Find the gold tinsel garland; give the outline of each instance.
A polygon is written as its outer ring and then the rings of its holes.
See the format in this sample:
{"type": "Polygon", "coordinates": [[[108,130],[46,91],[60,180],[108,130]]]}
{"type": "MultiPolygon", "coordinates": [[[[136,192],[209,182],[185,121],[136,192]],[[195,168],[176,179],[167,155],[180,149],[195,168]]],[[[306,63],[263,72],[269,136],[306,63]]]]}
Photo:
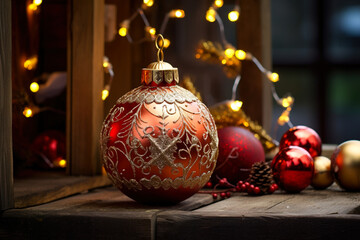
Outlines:
{"type": "Polygon", "coordinates": [[[241,69],[241,62],[240,60],[236,58],[234,54],[230,57],[227,57],[224,52],[224,50],[220,43],[214,43],[210,41],[202,41],[198,46],[196,50],[195,58],[200,59],[203,61],[208,62],[214,64],[219,64],[223,66],[223,69],[225,73],[228,78],[232,78],[236,77],[239,73],[241,69]]]}
{"type": "MultiPolygon", "coordinates": [[[[262,126],[255,122],[250,119],[245,113],[242,109],[232,110],[231,105],[234,101],[230,100],[228,101],[222,102],[208,108],[215,121],[216,125],[218,129],[229,126],[236,126],[243,127],[247,129],[252,132],[257,139],[259,139],[266,153],[268,153],[275,149],[277,145],[276,141],[271,138],[262,127],[262,126]]],[[[201,94],[197,91],[189,77],[187,77],[182,81],[181,86],[193,93],[197,97],[201,100],[201,94]]]]}

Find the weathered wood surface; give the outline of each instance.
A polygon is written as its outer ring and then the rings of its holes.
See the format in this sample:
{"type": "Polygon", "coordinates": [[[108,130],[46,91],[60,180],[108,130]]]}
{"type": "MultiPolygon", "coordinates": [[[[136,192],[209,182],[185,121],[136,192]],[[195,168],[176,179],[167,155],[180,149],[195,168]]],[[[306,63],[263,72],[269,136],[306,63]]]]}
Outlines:
{"type": "Polygon", "coordinates": [[[333,185],[330,189],[321,191],[312,190],[310,187],[299,194],[288,194],[280,191],[271,195],[252,197],[245,194],[238,194],[221,201],[213,201],[211,194],[196,194],[192,197],[176,205],[168,206],[149,206],[138,203],[130,199],[113,187],[97,189],[41,205],[22,209],[14,209],[5,211],[0,218],[0,239],[7,238],[46,238],[50,239],[79,238],[102,239],[120,237],[124,239],[229,239],[241,239],[347,239],[358,233],[360,222],[360,193],[346,192],[333,185]]]}
{"type": "Polygon", "coordinates": [[[310,187],[308,189],[297,194],[288,194],[282,191],[278,191],[271,195],[254,197],[243,194],[231,197],[225,201],[218,202],[206,207],[196,210],[196,212],[210,212],[214,211],[221,212],[235,212],[240,215],[252,214],[257,213],[266,215],[266,214],[289,215],[321,215],[344,214],[355,213],[360,214],[360,211],[356,208],[360,206],[360,193],[355,193],[342,191],[335,183],[327,190],[315,190],[310,187]]]}
{"type": "Polygon", "coordinates": [[[2,214],[0,221],[0,239],[5,239],[10,237],[42,239],[83,239],[87,238],[92,239],[110,239],[114,238],[129,239],[155,239],[155,234],[156,216],[161,212],[169,210],[175,210],[190,211],[211,203],[214,201],[210,195],[206,194],[197,194],[179,204],[170,206],[149,206],[138,203],[130,199],[113,187],[110,188],[98,189],[49,203],[24,209],[17,209],[9,210],[2,214]]]}
{"type": "Polygon", "coordinates": [[[157,239],[232,239],[236,236],[236,239],[349,239],[358,235],[360,223],[360,193],[355,193],[345,192],[341,190],[334,184],[329,190],[319,191],[308,189],[298,194],[289,194],[281,192],[266,196],[254,197],[241,194],[219,202],[198,209],[194,211],[169,211],[161,213],[157,216],[157,239]]]}
{"type": "Polygon", "coordinates": [[[2,0],[0,3],[0,210],[11,208],[13,205],[13,172],[12,149],[12,96],[11,85],[12,87],[11,78],[11,37],[11,0],[2,0]]]}
{"type": "Polygon", "coordinates": [[[84,176],[77,177],[69,176],[65,176],[53,174],[54,175],[47,175],[42,177],[42,175],[36,175],[36,177],[21,179],[15,179],[14,187],[15,203],[15,208],[22,208],[41,204],[53,201],[62,198],[91,189],[111,185],[110,180],[105,176],[88,177],[84,176]]]}
{"type": "Polygon", "coordinates": [[[99,136],[103,118],[103,103],[101,97],[104,75],[102,63],[104,54],[104,0],[78,0],[76,1],[69,1],[69,18],[68,63],[67,106],[67,158],[69,162],[68,172],[72,175],[91,175],[100,174],[101,170],[99,150],[99,136]]]}

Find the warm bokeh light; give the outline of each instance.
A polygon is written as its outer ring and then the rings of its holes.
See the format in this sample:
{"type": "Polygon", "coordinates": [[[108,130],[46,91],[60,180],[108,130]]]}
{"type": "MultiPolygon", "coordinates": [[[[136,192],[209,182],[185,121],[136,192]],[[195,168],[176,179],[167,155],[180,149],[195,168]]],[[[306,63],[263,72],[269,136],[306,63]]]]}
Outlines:
{"type": "Polygon", "coordinates": [[[43,0],[33,0],[33,4],[37,5],[37,6],[41,5],[42,1],[43,0]]]}
{"type": "Polygon", "coordinates": [[[31,92],[35,93],[39,91],[39,84],[37,82],[33,82],[30,84],[30,88],[31,92]]]}
{"type": "Polygon", "coordinates": [[[287,96],[289,97],[285,97],[281,99],[281,104],[284,108],[288,108],[288,107],[292,106],[293,102],[294,102],[294,98],[291,96],[287,96]]]}
{"type": "Polygon", "coordinates": [[[34,57],[27,59],[24,63],[23,65],[25,69],[30,70],[34,69],[36,66],[38,61],[37,57],[34,57]]]}
{"type": "Polygon", "coordinates": [[[236,112],[240,110],[242,106],[243,102],[241,101],[235,100],[237,101],[232,102],[230,105],[231,109],[236,112]]]}
{"type": "Polygon", "coordinates": [[[32,109],[28,107],[25,107],[23,111],[23,115],[27,118],[34,116],[33,115],[32,109]]]}
{"type": "Polygon", "coordinates": [[[214,3],[215,6],[219,8],[221,8],[223,5],[223,0],[215,0],[214,3]]]}
{"type": "Polygon", "coordinates": [[[210,7],[206,13],[206,20],[210,22],[214,22],[216,19],[216,14],[217,14],[215,10],[211,7],[210,7]]]}
{"type": "Polygon", "coordinates": [[[125,27],[121,27],[118,32],[120,36],[125,37],[127,34],[127,28],[125,27]]]}
{"type": "Polygon", "coordinates": [[[153,37],[156,33],[156,29],[154,28],[149,28],[149,32],[153,37]]]}
{"type": "Polygon", "coordinates": [[[65,159],[61,159],[58,164],[59,164],[59,167],[64,168],[65,168],[67,163],[65,159]]]}
{"type": "Polygon", "coordinates": [[[240,13],[239,15],[239,11],[235,10],[234,10],[230,12],[229,11],[228,18],[229,20],[233,22],[237,21],[239,17],[240,13]]]}
{"type": "Polygon", "coordinates": [[[105,88],[102,92],[102,99],[103,101],[106,100],[109,95],[109,91],[106,89],[105,88]]]}
{"type": "Polygon", "coordinates": [[[282,112],[282,113],[278,119],[278,123],[281,127],[282,126],[286,123],[290,121],[289,115],[291,110],[291,108],[287,108],[286,110],[282,112]]]}
{"type": "Polygon", "coordinates": [[[185,17],[185,13],[184,10],[179,9],[175,9],[175,10],[170,11],[169,16],[173,18],[183,18],[185,17]]]}
{"type": "Polygon", "coordinates": [[[145,29],[145,31],[149,34],[150,34],[151,37],[154,37],[156,33],[156,29],[150,26],[146,26],[145,29]]]}
{"type": "Polygon", "coordinates": [[[143,2],[147,7],[151,7],[154,3],[154,1],[152,0],[143,0],[143,2]]]}
{"type": "Polygon", "coordinates": [[[224,51],[225,55],[229,58],[232,58],[234,56],[235,52],[236,51],[232,48],[228,48],[224,51]]]}
{"type": "Polygon", "coordinates": [[[273,72],[269,72],[268,71],[267,76],[270,81],[275,82],[279,81],[279,75],[278,74],[274,72],[272,73],[273,72]]]}
{"type": "Polygon", "coordinates": [[[240,60],[245,60],[246,58],[246,52],[242,50],[236,50],[235,53],[236,58],[238,58],[240,60]]]}
{"type": "Polygon", "coordinates": [[[226,59],[222,59],[221,63],[224,65],[227,63],[226,59]]]}
{"type": "Polygon", "coordinates": [[[165,38],[164,40],[164,44],[161,38],[159,41],[159,45],[165,47],[163,48],[168,48],[169,47],[171,42],[170,41],[170,40],[165,38]]]}
{"type": "Polygon", "coordinates": [[[37,9],[37,5],[33,3],[29,4],[28,8],[33,11],[36,11],[37,9]]]}

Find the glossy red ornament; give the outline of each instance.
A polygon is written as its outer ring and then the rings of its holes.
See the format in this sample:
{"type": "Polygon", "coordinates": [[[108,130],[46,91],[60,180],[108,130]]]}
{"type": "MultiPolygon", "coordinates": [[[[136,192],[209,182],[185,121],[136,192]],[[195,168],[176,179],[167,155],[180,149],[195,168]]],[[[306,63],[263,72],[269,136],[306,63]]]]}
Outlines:
{"type": "Polygon", "coordinates": [[[232,127],[226,127],[218,130],[219,144],[219,154],[216,167],[212,177],[215,182],[217,177],[222,178],[226,178],[231,183],[236,183],[241,180],[244,181],[249,177],[251,166],[256,162],[265,161],[265,155],[264,150],[259,140],[254,137],[253,133],[242,127],[230,126],[232,127]]]}
{"type": "Polygon", "coordinates": [[[101,133],[101,143],[104,167],[113,183],[125,194],[136,201],[148,203],[177,203],[193,195],[208,182],[215,167],[218,150],[218,140],[216,126],[208,108],[191,93],[185,89],[176,85],[179,79],[177,69],[159,59],[159,61],[142,70],[142,81],[143,85],[127,93],[118,100],[104,121],[101,133]]]}
{"type": "Polygon", "coordinates": [[[274,179],[280,188],[286,191],[295,193],[301,191],[310,185],[313,175],[314,170],[314,166],[313,159],[307,151],[302,148],[295,146],[291,146],[286,148],[281,149],[277,155],[274,158],[271,165],[274,179]]]}
{"type": "Polygon", "coordinates": [[[280,141],[280,149],[285,148],[291,146],[298,146],[303,148],[308,151],[313,158],[317,156],[321,155],[322,147],[321,139],[320,138],[318,134],[312,129],[308,127],[304,126],[295,126],[287,131],[282,137],[280,141]]]}
{"type": "MultiPolygon", "coordinates": [[[[49,130],[42,133],[35,138],[33,142],[31,147],[32,151],[42,159],[47,167],[52,168],[65,167],[57,164],[66,157],[66,151],[65,134],[59,131],[55,130],[49,130]]],[[[39,165],[44,165],[43,163],[39,165]]]]}

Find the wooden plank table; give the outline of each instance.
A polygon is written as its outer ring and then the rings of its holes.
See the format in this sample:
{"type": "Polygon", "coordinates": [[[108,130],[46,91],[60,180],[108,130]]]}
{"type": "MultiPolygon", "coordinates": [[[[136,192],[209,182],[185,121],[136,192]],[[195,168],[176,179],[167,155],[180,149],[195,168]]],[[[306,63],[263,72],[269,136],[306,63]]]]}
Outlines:
{"type": "Polygon", "coordinates": [[[222,201],[214,201],[210,194],[197,194],[179,204],[171,206],[147,206],[133,201],[113,187],[100,188],[37,206],[20,209],[13,209],[2,212],[0,220],[0,239],[71,239],[75,238],[80,239],[173,239],[259,239],[353,239],[354,234],[359,235],[360,227],[360,193],[345,192],[341,190],[334,184],[329,190],[317,191],[309,188],[298,194],[289,194],[279,191],[271,195],[253,197],[240,193],[222,201]]]}

